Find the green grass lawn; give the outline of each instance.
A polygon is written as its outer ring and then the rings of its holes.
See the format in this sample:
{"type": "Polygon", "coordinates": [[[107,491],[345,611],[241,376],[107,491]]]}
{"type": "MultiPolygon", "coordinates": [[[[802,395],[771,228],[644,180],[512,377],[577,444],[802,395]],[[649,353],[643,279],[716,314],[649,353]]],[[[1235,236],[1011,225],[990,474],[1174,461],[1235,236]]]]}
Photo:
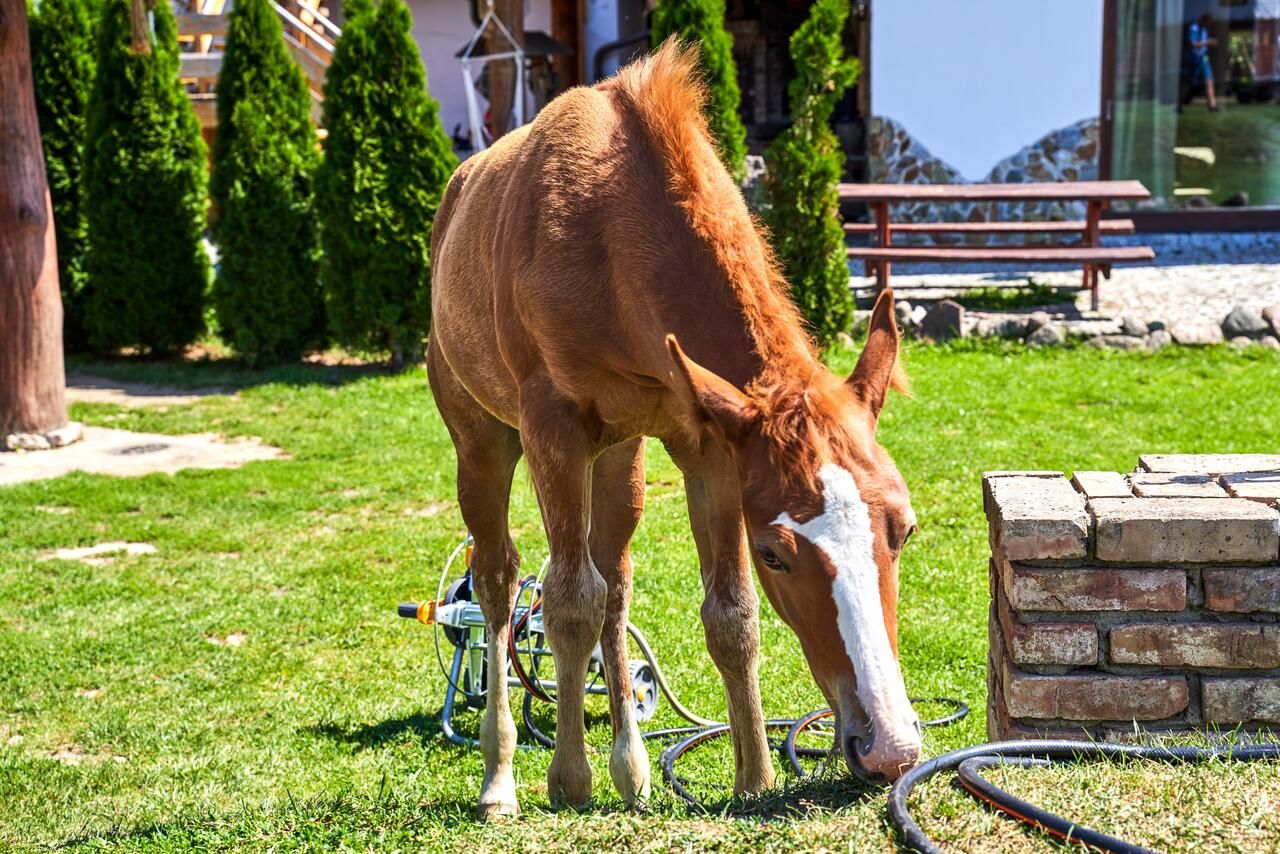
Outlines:
{"type": "MultiPolygon", "coordinates": [[[[437,723],[445,683],[434,662],[428,629],[395,617],[396,602],[427,596],[462,529],[454,498],[454,455],[420,370],[397,376],[318,368],[252,374],[221,366],[81,366],[122,378],[191,385],[243,384],[241,393],[160,411],[77,405],[72,416],[88,423],[153,431],[257,435],[293,456],[240,469],[127,479],[83,475],[0,489],[0,849],[79,847],[142,850],[328,848],[486,850],[655,849],[886,850],[893,846],[882,794],[834,775],[757,798],[701,812],[684,808],[663,787],[653,745],[655,800],[643,814],[624,810],[611,792],[604,755],[595,757],[597,806],[585,815],[550,811],[545,786],[548,752],[520,752],[515,760],[524,816],[486,827],[469,818],[483,771],[479,753],[445,743],[437,723]],[[111,540],[148,541],[158,551],[95,566],[43,558],[52,549],[111,540]]],[[[921,528],[903,558],[902,657],[910,693],[962,697],[974,708],[969,720],[926,737],[930,753],[983,741],[987,545],[979,476],[984,469],[1130,469],[1141,452],[1274,452],[1280,417],[1280,359],[1269,353],[1171,348],[1155,355],[964,345],[907,352],[916,396],[890,400],[880,432],[912,490],[921,528]]],[[[1280,847],[1280,769],[1230,766],[1172,771],[1131,764],[1122,768],[992,772],[1013,790],[1143,844],[1175,849],[1254,850],[1280,847]]],[[[656,444],[649,449],[647,512],[635,540],[636,588],[633,614],[686,703],[706,716],[723,715],[723,695],[700,635],[698,576],[678,473],[656,444]]],[[[943,779],[915,799],[926,829],[960,849],[1021,851],[1048,844],[972,804],[943,779]]],[[[793,716],[822,704],[794,638],[766,605],[762,613],[764,705],[769,716],[793,716]]],[[[514,493],[513,526],[527,565],[536,567],[545,555],[529,479],[521,474],[514,493]]],[[[694,756],[685,770],[709,782],[731,780],[730,751],[720,744],[694,756]]],[[[605,702],[590,700],[592,744],[609,743],[605,702]]],[[[478,712],[457,719],[463,732],[476,732],[478,712]]],[[[665,705],[653,725],[680,724],[665,705]]]]}

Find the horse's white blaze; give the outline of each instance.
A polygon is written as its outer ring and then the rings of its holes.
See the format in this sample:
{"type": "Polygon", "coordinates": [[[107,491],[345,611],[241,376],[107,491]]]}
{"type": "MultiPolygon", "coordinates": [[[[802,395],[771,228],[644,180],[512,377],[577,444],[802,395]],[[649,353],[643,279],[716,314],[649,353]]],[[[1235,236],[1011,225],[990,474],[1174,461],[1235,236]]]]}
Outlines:
{"type": "Polygon", "coordinates": [[[878,567],[873,556],[873,536],[868,509],[850,472],[838,465],[827,463],[819,471],[824,497],[824,512],[807,522],[801,524],[784,511],[773,523],[796,532],[827,555],[835,569],[832,591],[837,610],[839,632],[856,673],[858,698],[876,730],[876,739],[897,743],[914,738],[917,718],[906,695],[899,668],[891,648],[881,608],[878,567]]]}

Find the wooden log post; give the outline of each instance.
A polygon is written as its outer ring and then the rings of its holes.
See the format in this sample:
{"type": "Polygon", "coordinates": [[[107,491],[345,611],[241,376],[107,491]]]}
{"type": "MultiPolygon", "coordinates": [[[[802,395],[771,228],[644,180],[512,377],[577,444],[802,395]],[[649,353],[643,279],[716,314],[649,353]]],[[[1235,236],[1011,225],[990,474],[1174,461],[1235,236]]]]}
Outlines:
{"type": "Polygon", "coordinates": [[[152,51],[151,26],[147,14],[148,8],[153,8],[147,0],[131,0],[130,11],[131,51],[136,55],[149,55],[152,51]]]}
{"type": "Polygon", "coordinates": [[[63,318],[52,213],[35,104],[24,0],[0,0],[0,444],[1,451],[11,434],[49,434],[67,427],[62,336],[63,318]]]}
{"type": "MultiPolygon", "coordinates": [[[[502,60],[489,63],[489,91],[491,128],[495,139],[514,129],[512,125],[516,97],[523,97],[524,92],[515,92],[517,78],[515,60],[502,60]]],[[[524,44],[524,11],[523,0],[494,0],[493,9],[496,16],[519,43],[524,44]]],[[[490,53],[508,52],[512,49],[495,27],[490,27],[487,37],[487,48],[490,53]]]]}

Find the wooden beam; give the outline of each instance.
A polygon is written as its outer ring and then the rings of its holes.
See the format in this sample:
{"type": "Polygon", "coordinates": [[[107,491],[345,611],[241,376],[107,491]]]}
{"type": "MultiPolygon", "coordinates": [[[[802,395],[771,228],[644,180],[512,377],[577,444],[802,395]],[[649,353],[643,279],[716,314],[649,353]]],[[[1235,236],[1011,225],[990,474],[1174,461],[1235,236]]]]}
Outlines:
{"type": "Polygon", "coordinates": [[[883,262],[992,262],[1097,263],[1101,264],[1150,261],[1156,257],[1153,248],[1145,246],[1094,247],[895,247],[854,247],[847,250],[848,257],[883,262]]]}
{"type": "Polygon", "coordinates": [[[179,77],[185,79],[205,79],[216,78],[221,70],[222,60],[222,53],[182,53],[179,77]]]}
{"type": "Polygon", "coordinates": [[[191,93],[190,97],[195,113],[200,122],[202,128],[209,128],[216,127],[217,120],[216,113],[216,93],[191,93]]]}
{"type": "Polygon", "coordinates": [[[229,25],[228,15],[206,15],[187,12],[176,14],[177,31],[180,37],[187,36],[199,36],[204,35],[216,37],[224,37],[227,33],[229,25]]]}
{"type": "Polygon", "coordinates": [[[1150,193],[1138,180],[1105,181],[972,184],[840,184],[837,188],[841,200],[859,202],[886,201],[890,202],[923,201],[940,203],[966,201],[1130,201],[1149,199],[1150,193]]]}
{"type": "MultiPolygon", "coordinates": [[[[1052,221],[1034,222],[998,221],[994,222],[948,222],[894,223],[892,227],[895,233],[942,234],[1013,234],[1032,233],[1065,234],[1082,233],[1086,227],[1086,221],[1052,221]]],[[[1104,234],[1133,234],[1135,229],[1133,219],[1112,219],[1100,221],[1100,231],[1104,234]]],[[[848,223],[843,226],[845,232],[851,234],[876,234],[876,223],[848,223]]]]}

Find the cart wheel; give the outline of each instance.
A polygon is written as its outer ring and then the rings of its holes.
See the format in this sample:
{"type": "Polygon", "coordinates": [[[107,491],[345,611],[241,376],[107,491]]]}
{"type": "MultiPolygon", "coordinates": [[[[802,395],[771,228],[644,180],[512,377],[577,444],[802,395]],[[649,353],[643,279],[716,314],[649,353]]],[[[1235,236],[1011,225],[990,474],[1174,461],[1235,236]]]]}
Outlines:
{"type": "Polygon", "coordinates": [[[656,713],[659,699],[658,687],[651,668],[646,661],[631,661],[630,666],[631,681],[638,722],[643,723],[651,720],[656,713]]]}

